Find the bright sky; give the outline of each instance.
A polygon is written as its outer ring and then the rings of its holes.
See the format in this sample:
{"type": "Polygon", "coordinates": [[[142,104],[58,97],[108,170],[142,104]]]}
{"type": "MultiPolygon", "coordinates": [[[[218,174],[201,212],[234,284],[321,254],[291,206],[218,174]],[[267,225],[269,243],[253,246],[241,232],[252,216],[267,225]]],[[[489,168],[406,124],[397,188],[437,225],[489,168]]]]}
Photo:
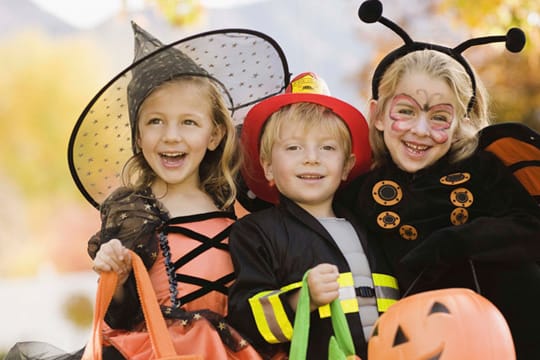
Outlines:
{"type": "MultiPolygon", "coordinates": [[[[119,10],[121,5],[121,0],[79,0],[75,1],[71,0],[31,0],[43,9],[54,14],[71,25],[82,28],[89,28],[108,18],[119,10]]],[[[202,5],[209,8],[216,7],[230,7],[262,0],[201,0],[202,5]]],[[[134,10],[141,9],[145,4],[145,0],[126,0],[126,4],[128,8],[134,10]]]]}
{"type": "MultiPolygon", "coordinates": [[[[43,9],[57,16],[71,25],[78,27],[85,28],[91,27],[106,19],[120,10],[121,0],[96,0],[84,1],[62,0],[31,0],[43,9]]],[[[141,8],[144,4],[144,0],[127,0],[127,6],[132,9],[141,8]]]]}

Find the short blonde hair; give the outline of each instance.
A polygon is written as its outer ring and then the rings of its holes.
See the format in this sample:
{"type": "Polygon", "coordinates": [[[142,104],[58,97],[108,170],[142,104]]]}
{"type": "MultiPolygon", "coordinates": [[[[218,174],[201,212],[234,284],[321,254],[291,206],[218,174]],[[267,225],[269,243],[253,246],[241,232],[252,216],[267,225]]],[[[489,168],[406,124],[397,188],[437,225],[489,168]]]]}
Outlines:
{"type": "Polygon", "coordinates": [[[350,132],[347,125],[340,117],[325,106],[314,103],[305,102],[301,102],[285,106],[272,114],[266,122],[262,130],[260,138],[260,161],[270,161],[273,146],[279,138],[281,132],[281,128],[284,123],[294,123],[303,131],[308,131],[314,129],[319,129],[323,132],[334,136],[340,140],[344,147],[344,153],[347,159],[352,151],[352,140],[350,132]]]}
{"type": "Polygon", "coordinates": [[[374,111],[370,112],[369,123],[369,135],[373,153],[373,167],[380,167],[388,161],[388,150],[384,142],[383,133],[375,127],[375,120],[383,117],[385,109],[390,99],[395,95],[395,91],[399,83],[406,73],[418,71],[423,72],[432,78],[444,80],[452,90],[458,102],[458,107],[456,112],[457,126],[454,139],[449,151],[449,158],[452,163],[467,158],[476,150],[478,143],[477,132],[489,124],[488,97],[485,88],[479,78],[474,74],[476,81],[476,95],[471,109],[467,115],[467,108],[473,93],[470,77],[463,66],[446,54],[432,50],[420,50],[408,54],[396,60],[385,72],[380,82],[378,91],[379,97],[374,111]]]}
{"type": "MultiPolygon", "coordinates": [[[[238,146],[237,134],[230,113],[216,84],[207,77],[199,76],[182,76],[171,80],[161,85],[167,84],[171,82],[191,82],[202,88],[206,95],[201,97],[201,101],[209,101],[212,113],[212,119],[214,126],[221,128],[224,135],[215,151],[207,151],[199,167],[199,174],[202,189],[211,196],[217,206],[222,209],[229,209],[235,201],[237,192],[235,180],[241,164],[241,156],[238,146]]],[[[155,179],[156,175],[144,158],[143,154],[139,151],[129,159],[124,168],[122,174],[124,185],[136,189],[143,189],[151,186],[155,179]]],[[[138,127],[136,131],[137,137],[139,133],[138,127]]]]}

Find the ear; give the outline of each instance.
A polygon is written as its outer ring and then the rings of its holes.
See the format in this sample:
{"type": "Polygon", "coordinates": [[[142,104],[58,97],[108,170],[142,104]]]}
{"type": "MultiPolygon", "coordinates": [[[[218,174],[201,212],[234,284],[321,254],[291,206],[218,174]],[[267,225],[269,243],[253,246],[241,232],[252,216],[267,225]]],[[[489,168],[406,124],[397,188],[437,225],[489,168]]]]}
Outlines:
{"type": "Polygon", "coordinates": [[[343,168],[342,177],[341,176],[342,181],[346,181],[353,167],[356,162],[356,158],[354,154],[351,154],[348,159],[345,160],[345,163],[343,168]]]}
{"type": "Polygon", "coordinates": [[[266,160],[261,159],[260,162],[262,167],[264,171],[265,177],[268,181],[273,181],[274,179],[273,173],[272,166],[271,162],[266,160]]]}
{"type": "Polygon", "coordinates": [[[223,125],[216,125],[213,130],[207,147],[209,151],[214,151],[219,145],[224,136],[225,132],[223,125]]]}
{"type": "Polygon", "coordinates": [[[373,99],[371,99],[369,103],[369,118],[371,122],[373,122],[374,127],[379,131],[383,131],[384,129],[384,125],[382,120],[380,117],[376,117],[378,101],[373,99]]]}

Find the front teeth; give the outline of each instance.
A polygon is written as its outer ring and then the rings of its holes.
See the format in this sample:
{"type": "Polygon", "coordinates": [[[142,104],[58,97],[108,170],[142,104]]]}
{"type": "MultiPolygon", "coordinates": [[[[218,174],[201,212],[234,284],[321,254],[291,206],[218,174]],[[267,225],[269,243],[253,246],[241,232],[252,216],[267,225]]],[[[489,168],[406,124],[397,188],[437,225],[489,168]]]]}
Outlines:
{"type": "Polygon", "coordinates": [[[424,151],[428,149],[430,147],[425,145],[419,145],[405,142],[405,146],[415,151],[424,151]]]}
{"type": "Polygon", "coordinates": [[[160,153],[160,156],[170,158],[175,158],[180,157],[185,155],[185,153],[181,152],[177,152],[179,153],[160,153]]]}

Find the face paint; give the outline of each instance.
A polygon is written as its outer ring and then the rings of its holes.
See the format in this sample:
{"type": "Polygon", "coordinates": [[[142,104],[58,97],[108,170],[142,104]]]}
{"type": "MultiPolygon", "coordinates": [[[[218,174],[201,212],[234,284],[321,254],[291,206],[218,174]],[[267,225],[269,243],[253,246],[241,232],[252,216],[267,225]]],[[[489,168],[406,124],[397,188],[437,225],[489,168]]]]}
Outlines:
{"type": "Polygon", "coordinates": [[[452,105],[448,104],[438,104],[430,106],[428,101],[424,105],[420,105],[415,99],[408,95],[400,94],[395,96],[392,100],[390,107],[389,117],[393,120],[392,129],[398,132],[405,132],[410,130],[415,126],[419,128],[424,127],[427,134],[436,142],[440,144],[448,141],[448,135],[446,131],[451,126],[454,116],[454,110],[452,105]]]}

